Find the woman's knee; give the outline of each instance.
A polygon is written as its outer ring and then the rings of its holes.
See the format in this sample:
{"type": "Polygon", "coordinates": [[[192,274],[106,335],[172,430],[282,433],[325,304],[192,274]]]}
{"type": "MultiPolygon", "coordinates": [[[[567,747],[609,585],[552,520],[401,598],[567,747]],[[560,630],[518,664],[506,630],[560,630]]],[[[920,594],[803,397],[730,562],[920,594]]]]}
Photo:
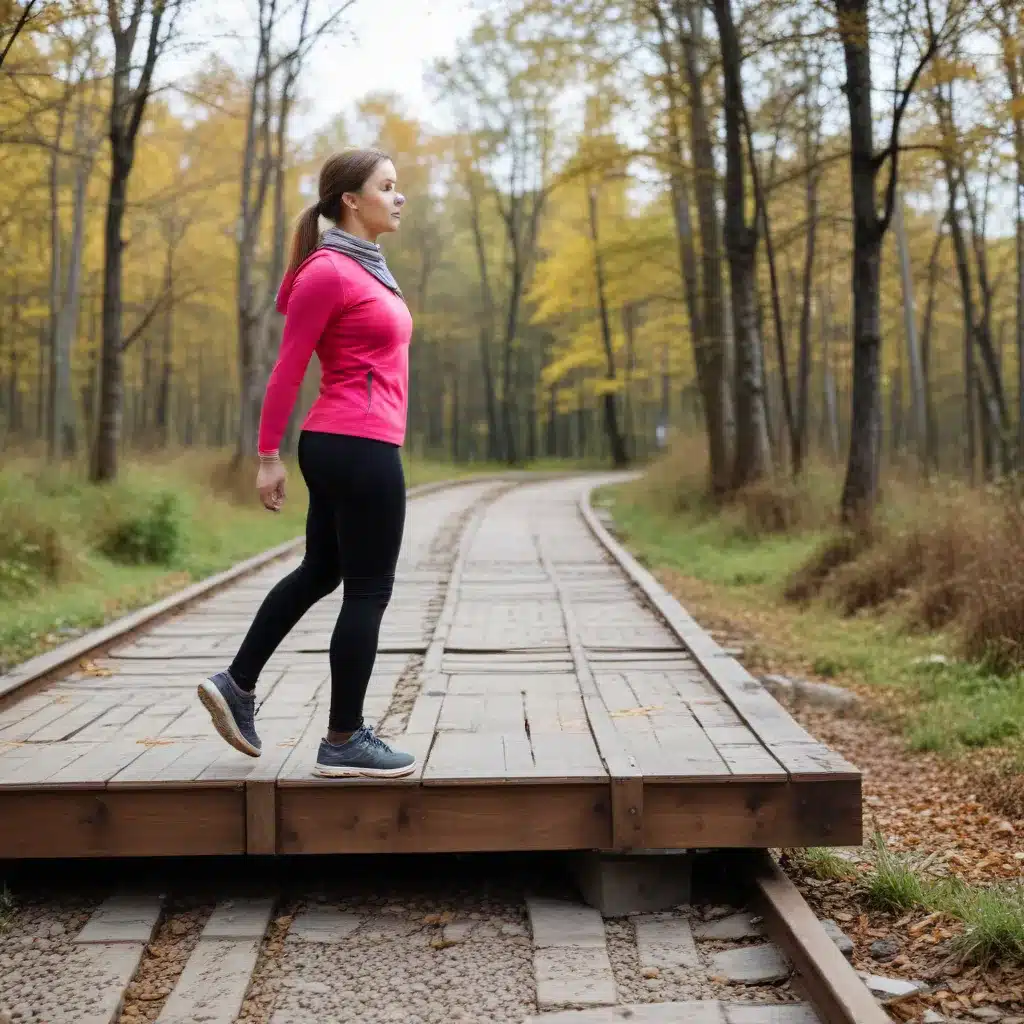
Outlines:
{"type": "Polygon", "coordinates": [[[395,577],[391,575],[359,577],[346,577],[344,581],[344,599],[363,601],[370,603],[382,609],[386,608],[392,596],[395,577]]]}
{"type": "Polygon", "coordinates": [[[304,560],[297,571],[301,576],[304,584],[311,594],[318,600],[323,598],[336,590],[342,582],[342,574],[340,566],[322,563],[311,563],[304,560]]]}

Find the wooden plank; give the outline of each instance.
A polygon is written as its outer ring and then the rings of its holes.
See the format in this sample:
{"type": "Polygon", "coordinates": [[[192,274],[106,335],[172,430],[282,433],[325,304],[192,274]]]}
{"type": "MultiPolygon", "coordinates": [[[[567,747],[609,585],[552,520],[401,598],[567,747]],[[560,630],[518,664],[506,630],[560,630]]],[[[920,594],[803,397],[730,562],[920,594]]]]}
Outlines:
{"type": "Polygon", "coordinates": [[[476,733],[439,731],[432,746],[423,776],[423,785],[440,784],[473,784],[485,781],[504,780],[505,760],[501,733],[476,733]]]}
{"type": "Polygon", "coordinates": [[[792,847],[860,845],[862,841],[861,797],[860,780],[820,780],[812,781],[651,783],[644,786],[644,844],[649,848],[702,848],[723,847],[788,848],[792,847]]]}
{"type": "Polygon", "coordinates": [[[479,851],[591,849],[608,847],[610,819],[607,784],[575,784],[556,786],[495,784],[491,786],[396,786],[282,787],[278,794],[280,825],[280,854],[329,853],[475,852],[479,851]]]}
{"type": "Polygon", "coordinates": [[[55,695],[48,703],[29,716],[0,730],[0,741],[27,741],[42,729],[69,714],[85,703],[84,699],[55,695]]]}
{"type": "Polygon", "coordinates": [[[274,779],[259,779],[245,782],[245,815],[246,819],[245,842],[245,853],[254,855],[277,853],[277,787],[274,779]]]}
{"type": "Polygon", "coordinates": [[[168,790],[142,792],[62,789],[54,791],[0,791],[0,820],[19,823],[17,828],[0,830],[0,858],[106,857],[223,855],[244,853],[244,813],[242,789],[168,790]]]}
{"type": "Polygon", "coordinates": [[[542,774],[554,780],[581,780],[606,781],[609,776],[590,732],[582,733],[544,732],[531,728],[529,739],[532,749],[537,774],[542,774]]]}
{"type": "Polygon", "coordinates": [[[60,769],[48,775],[44,781],[50,786],[59,786],[71,788],[93,788],[106,785],[106,781],[144,754],[145,748],[129,737],[121,736],[101,743],[92,742],[83,754],[60,769]]]}
{"type": "Polygon", "coordinates": [[[848,774],[847,768],[834,772],[834,764],[826,754],[828,749],[813,738],[772,698],[758,681],[732,657],[726,655],[719,645],[690,617],[669,592],[614,539],[598,520],[589,504],[589,490],[580,497],[580,511],[592,534],[615,559],[630,579],[640,588],[668,626],[687,648],[703,670],[762,744],[791,775],[790,763],[801,778],[837,776],[839,782],[848,774]],[[805,744],[817,746],[820,756],[810,757],[808,749],[795,754],[790,744],[805,744]]]}

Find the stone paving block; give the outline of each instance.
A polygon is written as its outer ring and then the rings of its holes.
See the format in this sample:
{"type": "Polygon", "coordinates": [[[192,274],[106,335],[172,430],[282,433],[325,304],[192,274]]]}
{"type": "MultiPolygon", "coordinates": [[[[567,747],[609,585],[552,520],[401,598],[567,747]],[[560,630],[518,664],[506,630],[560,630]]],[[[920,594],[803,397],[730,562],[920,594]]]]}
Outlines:
{"type": "Polygon", "coordinates": [[[789,976],[790,967],[782,952],[773,944],[766,944],[725,951],[714,955],[712,959],[713,974],[725,976],[729,982],[741,984],[770,983],[783,980],[789,976]]]}
{"type": "Polygon", "coordinates": [[[75,1024],[110,1024],[119,1018],[126,989],[138,967],[146,945],[141,942],[118,941],[111,943],[90,942],[75,949],[64,966],[81,980],[82,1002],[74,1006],[65,1008],[65,1020],[74,1020],[75,1024]]]}
{"type": "Polygon", "coordinates": [[[266,931],[275,902],[273,898],[255,898],[224,901],[217,905],[202,931],[201,939],[260,939],[266,931]]]}
{"type": "Polygon", "coordinates": [[[604,948],[606,943],[603,919],[599,911],[581,904],[559,900],[527,898],[527,906],[535,949],[563,946],[604,948]]]}
{"type": "Polygon", "coordinates": [[[443,931],[443,939],[447,942],[461,942],[467,940],[474,931],[477,922],[473,921],[456,921],[444,926],[443,931]]]}
{"type": "Polygon", "coordinates": [[[908,995],[926,987],[924,982],[878,976],[858,972],[858,975],[873,994],[884,1000],[908,995]]]}
{"type": "Polygon", "coordinates": [[[98,906],[75,939],[76,943],[148,943],[152,937],[161,912],[162,898],[156,894],[141,894],[115,893],[98,906]]]}
{"type": "Polygon", "coordinates": [[[320,906],[313,906],[296,915],[288,932],[288,937],[299,941],[330,944],[343,942],[358,928],[362,920],[360,915],[330,907],[320,906]]]}
{"type": "Polygon", "coordinates": [[[626,1020],[631,1024],[725,1024],[721,1006],[716,1000],[703,1001],[675,1002],[656,1004],[635,1004],[597,1009],[569,1010],[526,1017],[524,1024],[617,1024],[626,1020]]]}
{"type": "Polygon", "coordinates": [[[190,956],[178,981],[164,1005],[156,1024],[232,1024],[239,1013],[256,963],[260,941],[255,939],[242,940],[204,939],[197,944],[190,956]]]}
{"type": "Polygon", "coordinates": [[[759,921],[755,921],[755,916],[749,913],[741,912],[717,920],[696,923],[693,927],[694,937],[699,940],[732,941],[759,937],[764,933],[759,921]]]}
{"type": "Polygon", "coordinates": [[[381,914],[364,919],[365,925],[360,937],[371,940],[379,940],[405,937],[422,928],[422,923],[401,917],[381,914]]]}
{"type": "Polygon", "coordinates": [[[770,1004],[748,1003],[734,1003],[724,1002],[722,1006],[727,1024],[821,1024],[819,1017],[808,1003],[780,1003],[770,1004]]]}
{"type": "Polygon", "coordinates": [[[699,967],[700,962],[689,921],[682,917],[663,917],[658,914],[634,918],[639,957],[642,968],[699,967]]]}
{"type": "Polygon", "coordinates": [[[535,950],[534,957],[538,1007],[542,1009],[568,1005],[584,1007],[615,1004],[617,996],[617,989],[607,950],[603,948],[572,946],[568,945],[535,950]]]}

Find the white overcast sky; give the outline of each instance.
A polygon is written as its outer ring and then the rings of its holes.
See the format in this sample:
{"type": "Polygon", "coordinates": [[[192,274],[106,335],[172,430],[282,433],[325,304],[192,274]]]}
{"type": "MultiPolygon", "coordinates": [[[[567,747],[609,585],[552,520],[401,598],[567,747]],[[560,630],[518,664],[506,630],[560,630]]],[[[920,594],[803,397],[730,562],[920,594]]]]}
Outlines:
{"type": "MultiPolygon", "coordinates": [[[[383,91],[396,93],[403,99],[407,114],[429,123],[433,121],[431,100],[423,84],[423,74],[431,60],[453,53],[457,40],[469,32],[475,20],[475,12],[487,6],[488,0],[356,0],[342,16],[342,31],[320,41],[310,58],[300,83],[305,108],[293,127],[299,136],[323,126],[339,113],[351,112],[354,103],[368,92],[383,91]]],[[[186,76],[216,52],[243,71],[250,72],[254,55],[256,3],[252,0],[194,0],[186,9],[180,37],[188,43],[167,54],[160,70],[165,81],[186,76]]],[[[314,0],[313,7],[319,19],[344,0],[314,0]]]]}

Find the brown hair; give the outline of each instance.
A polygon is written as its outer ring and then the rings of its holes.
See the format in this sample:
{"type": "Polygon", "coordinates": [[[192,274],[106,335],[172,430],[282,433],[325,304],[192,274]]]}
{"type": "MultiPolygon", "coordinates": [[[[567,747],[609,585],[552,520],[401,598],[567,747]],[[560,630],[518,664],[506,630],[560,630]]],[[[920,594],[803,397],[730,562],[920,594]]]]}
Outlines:
{"type": "Polygon", "coordinates": [[[288,271],[293,273],[317,247],[319,240],[318,219],[320,215],[336,222],[340,222],[343,209],[342,195],[347,192],[357,192],[361,189],[380,162],[390,158],[385,152],[371,148],[346,150],[332,155],[325,162],[320,171],[318,187],[318,202],[306,208],[298,218],[293,236],[288,271]]]}

